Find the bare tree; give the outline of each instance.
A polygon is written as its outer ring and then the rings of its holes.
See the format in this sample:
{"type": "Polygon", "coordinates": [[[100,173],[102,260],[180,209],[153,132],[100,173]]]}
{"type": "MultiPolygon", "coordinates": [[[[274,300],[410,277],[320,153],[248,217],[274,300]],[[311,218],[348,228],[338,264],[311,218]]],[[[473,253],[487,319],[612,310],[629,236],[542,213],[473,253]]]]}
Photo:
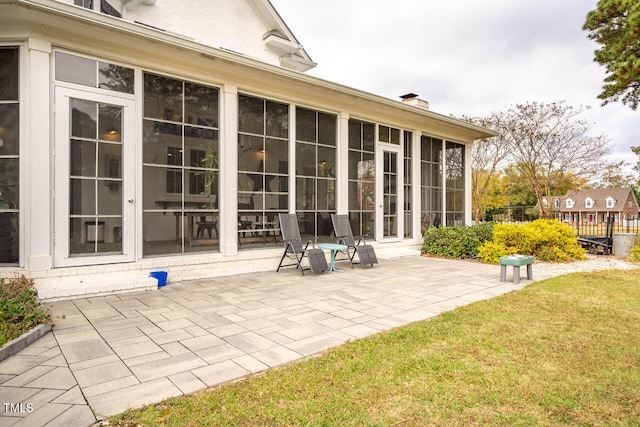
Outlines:
{"type": "Polygon", "coordinates": [[[586,178],[596,175],[604,168],[603,156],[608,153],[608,142],[605,136],[592,136],[588,134],[590,127],[586,121],[576,118],[579,114],[585,111],[588,107],[573,108],[562,101],[547,104],[535,102],[517,105],[509,109],[502,118],[500,132],[504,143],[511,147],[511,159],[515,164],[521,177],[535,194],[542,217],[552,217],[552,205],[543,203],[543,197],[556,195],[567,184],[567,180],[577,177],[586,178]]]}
{"type": "MultiPolygon", "coordinates": [[[[506,166],[505,163],[511,153],[511,146],[503,142],[504,138],[501,135],[491,138],[475,141],[472,147],[471,157],[472,169],[472,202],[474,217],[476,221],[482,221],[485,219],[487,208],[489,204],[489,197],[491,190],[501,173],[500,170],[506,166]]],[[[503,126],[505,112],[494,112],[490,116],[483,118],[464,118],[475,124],[500,133],[503,126]]]]}

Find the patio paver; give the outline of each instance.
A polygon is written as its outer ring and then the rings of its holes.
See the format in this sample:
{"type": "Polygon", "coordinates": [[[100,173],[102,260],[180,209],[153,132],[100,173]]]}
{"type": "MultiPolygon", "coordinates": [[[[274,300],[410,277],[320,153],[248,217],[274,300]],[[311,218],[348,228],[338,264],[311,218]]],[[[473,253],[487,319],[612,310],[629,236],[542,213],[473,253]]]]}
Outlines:
{"type": "Polygon", "coordinates": [[[293,362],[335,346],[411,322],[427,319],[457,307],[519,289],[532,281],[522,280],[520,284],[500,282],[498,266],[461,261],[416,257],[380,261],[375,267],[346,268],[343,274],[308,274],[303,277],[294,269],[256,273],[172,283],[158,290],[48,303],[55,323],[52,331],[26,349],[0,363],[0,402],[30,404],[30,411],[0,406],[0,426],[88,426],[96,420],[137,407],[242,378],[246,375],[293,362]]]}

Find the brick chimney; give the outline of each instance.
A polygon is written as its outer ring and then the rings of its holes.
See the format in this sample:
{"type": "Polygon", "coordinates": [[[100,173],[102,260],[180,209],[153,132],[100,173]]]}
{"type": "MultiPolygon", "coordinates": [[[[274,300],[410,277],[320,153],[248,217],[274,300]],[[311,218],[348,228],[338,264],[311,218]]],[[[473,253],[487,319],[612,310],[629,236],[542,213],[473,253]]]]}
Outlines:
{"type": "Polygon", "coordinates": [[[401,96],[399,97],[401,98],[403,103],[414,106],[424,109],[429,110],[429,105],[428,101],[418,98],[419,95],[413,93],[409,93],[401,96]]]}

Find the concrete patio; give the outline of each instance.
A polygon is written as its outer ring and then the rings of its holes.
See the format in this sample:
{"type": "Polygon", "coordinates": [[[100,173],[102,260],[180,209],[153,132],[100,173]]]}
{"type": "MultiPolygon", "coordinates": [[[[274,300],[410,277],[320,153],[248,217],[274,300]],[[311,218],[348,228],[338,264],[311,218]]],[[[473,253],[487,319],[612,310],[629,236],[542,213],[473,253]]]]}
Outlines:
{"type": "MultiPolygon", "coordinates": [[[[0,426],[87,426],[109,415],[242,378],[250,374],[305,358],[335,346],[408,323],[425,319],[473,302],[487,299],[524,287],[533,281],[523,280],[517,285],[499,281],[499,267],[475,262],[427,258],[415,256],[381,261],[376,267],[345,267],[344,273],[302,275],[294,269],[247,274],[170,284],[160,290],[47,303],[55,323],[51,332],[24,350],[0,363],[0,426]]],[[[534,265],[534,279],[547,278],[537,273],[534,265]]]]}

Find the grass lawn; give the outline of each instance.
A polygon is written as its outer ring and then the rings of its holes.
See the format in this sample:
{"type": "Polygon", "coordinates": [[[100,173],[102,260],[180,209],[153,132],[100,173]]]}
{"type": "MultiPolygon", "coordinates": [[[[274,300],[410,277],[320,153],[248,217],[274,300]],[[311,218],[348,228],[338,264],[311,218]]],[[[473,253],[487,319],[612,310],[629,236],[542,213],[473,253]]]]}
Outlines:
{"type": "Polygon", "coordinates": [[[116,425],[219,426],[349,426],[502,425],[506,426],[573,425],[640,425],[640,277],[637,271],[606,271],[595,273],[575,273],[532,284],[522,290],[460,308],[427,321],[419,322],[338,347],[311,359],[233,383],[116,416],[109,421],[116,425]]]}

